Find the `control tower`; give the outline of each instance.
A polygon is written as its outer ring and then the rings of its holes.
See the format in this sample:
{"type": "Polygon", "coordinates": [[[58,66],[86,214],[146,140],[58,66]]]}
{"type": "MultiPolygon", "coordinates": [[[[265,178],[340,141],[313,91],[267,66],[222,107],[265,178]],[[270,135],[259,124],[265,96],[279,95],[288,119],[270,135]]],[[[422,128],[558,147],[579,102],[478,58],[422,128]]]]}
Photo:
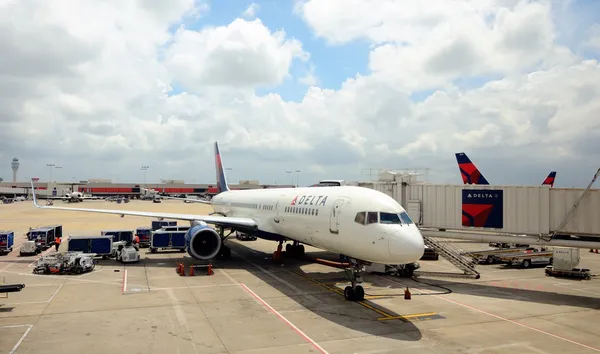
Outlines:
{"type": "Polygon", "coordinates": [[[18,159],[16,157],[12,159],[11,165],[13,173],[13,182],[17,182],[17,173],[20,163],[18,159]]]}

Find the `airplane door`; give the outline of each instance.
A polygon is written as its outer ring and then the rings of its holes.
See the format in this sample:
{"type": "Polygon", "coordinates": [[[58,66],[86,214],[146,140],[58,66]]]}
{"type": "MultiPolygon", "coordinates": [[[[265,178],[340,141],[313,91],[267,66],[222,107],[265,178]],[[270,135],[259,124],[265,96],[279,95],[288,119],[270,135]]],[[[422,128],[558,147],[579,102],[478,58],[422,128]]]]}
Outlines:
{"type": "Polygon", "coordinates": [[[274,221],[275,223],[279,223],[280,222],[279,209],[279,202],[277,202],[275,206],[276,216],[275,214],[274,221]]]}
{"type": "Polygon", "coordinates": [[[329,220],[330,225],[329,227],[330,233],[336,234],[340,233],[338,228],[339,224],[339,216],[341,208],[344,202],[344,199],[339,199],[335,201],[335,202],[332,206],[332,208],[330,214],[330,222],[329,220]]]}

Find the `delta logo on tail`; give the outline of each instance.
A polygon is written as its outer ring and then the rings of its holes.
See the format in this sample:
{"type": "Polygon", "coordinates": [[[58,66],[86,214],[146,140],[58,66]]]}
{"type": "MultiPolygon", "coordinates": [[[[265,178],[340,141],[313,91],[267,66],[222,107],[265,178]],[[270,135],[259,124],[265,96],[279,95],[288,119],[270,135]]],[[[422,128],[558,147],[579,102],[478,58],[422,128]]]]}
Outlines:
{"type": "MultiPolygon", "coordinates": [[[[459,153],[455,153],[456,159],[458,164],[462,179],[464,184],[489,185],[488,181],[474,164],[464,152],[459,153]]],[[[552,170],[543,182],[542,185],[549,185],[553,187],[555,180],[557,172],[552,170]]]]}
{"type": "Polygon", "coordinates": [[[556,171],[551,171],[550,173],[543,182],[542,185],[550,185],[551,187],[552,188],[554,184],[556,176],[556,171]]]}
{"type": "Polygon", "coordinates": [[[489,183],[486,179],[477,168],[471,161],[465,153],[455,153],[456,157],[459,168],[464,184],[472,184],[489,185],[489,183]]]}

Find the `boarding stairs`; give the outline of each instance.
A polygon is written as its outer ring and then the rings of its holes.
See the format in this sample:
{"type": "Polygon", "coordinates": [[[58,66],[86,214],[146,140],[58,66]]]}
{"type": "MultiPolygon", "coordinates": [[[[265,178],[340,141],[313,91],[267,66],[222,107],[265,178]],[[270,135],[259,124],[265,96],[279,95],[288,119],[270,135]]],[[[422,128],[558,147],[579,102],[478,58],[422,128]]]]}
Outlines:
{"type": "Polygon", "coordinates": [[[464,251],[452,242],[446,241],[435,240],[431,237],[423,236],[424,241],[426,245],[432,248],[441,256],[462,271],[464,274],[441,273],[435,272],[437,274],[429,274],[433,272],[425,272],[419,271],[419,275],[438,275],[445,274],[451,276],[460,276],[479,279],[480,273],[475,270],[476,262],[471,257],[463,256],[464,251]]]}

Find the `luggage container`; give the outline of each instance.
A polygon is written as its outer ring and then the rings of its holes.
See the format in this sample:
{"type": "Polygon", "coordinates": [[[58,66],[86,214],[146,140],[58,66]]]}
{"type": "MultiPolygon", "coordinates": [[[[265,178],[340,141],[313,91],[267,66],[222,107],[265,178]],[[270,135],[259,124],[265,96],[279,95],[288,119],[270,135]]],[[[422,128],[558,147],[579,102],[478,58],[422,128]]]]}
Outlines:
{"type": "Polygon", "coordinates": [[[14,243],[14,232],[12,231],[0,231],[0,254],[5,255],[11,252],[12,252],[14,243]]]}
{"type": "Polygon", "coordinates": [[[46,249],[52,246],[56,237],[63,237],[63,230],[62,225],[54,225],[52,226],[46,226],[33,229],[29,230],[27,233],[28,240],[33,241],[37,240],[40,244],[43,249],[46,249]]]}
{"type": "Polygon", "coordinates": [[[176,226],[164,226],[159,229],[159,231],[167,231],[171,232],[176,231],[188,231],[190,228],[190,226],[180,226],[174,225],[176,226]]]}
{"type": "Polygon", "coordinates": [[[163,250],[168,249],[177,249],[180,251],[186,251],[186,243],[185,239],[186,231],[173,231],[157,230],[151,234],[150,249],[151,253],[156,253],[159,249],[163,250]]]}
{"type": "Polygon", "coordinates": [[[128,243],[132,243],[133,242],[133,238],[134,232],[131,230],[103,230],[102,232],[101,230],[101,235],[108,236],[113,236],[113,242],[115,242],[124,241],[128,243]]]}
{"type": "Polygon", "coordinates": [[[149,247],[150,243],[151,232],[153,231],[151,227],[138,227],[135,231],[135,235],[139,236],[140,244],[139,242],[140,247],[149,247]]]}
{"type": "Polygon", "coordinates": [[[177,226],[177,221],[167,221],[161,220],[163,221],[158,221],[154,220],[156,221],[152,221],[151,227],[153,231],[157,230],[163,227],[164,226],[177,226]]]}
{"type": "Polygon", "coordinates": [[[112,249],[113,235],[106,235],[104,236],[69,236],[67,243],[67,252],[74,252],[93,253],[97,256],[102,256],[103,260],[108,258],[113,254],[112,249]]]}

